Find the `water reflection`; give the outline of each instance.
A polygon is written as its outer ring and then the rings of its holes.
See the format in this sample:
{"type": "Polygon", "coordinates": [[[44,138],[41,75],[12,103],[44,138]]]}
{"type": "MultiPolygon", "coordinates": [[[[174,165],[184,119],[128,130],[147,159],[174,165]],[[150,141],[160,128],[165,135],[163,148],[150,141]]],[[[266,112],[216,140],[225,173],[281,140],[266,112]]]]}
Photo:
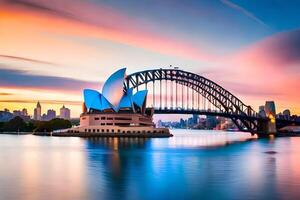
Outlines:
{"type": "Polygon", "coordinates": [[[204,148],[222,146],[238,142],[242,142],[251,139],[256,139],[256,137],[251,135],[250,133],[236,132],[231,132],[215,131],[213,132],[197,130],[189,130],[189,134],[184,133],[184,131],[182,134],[182,130],[174,130],[171,132],[177,136],[173,137],[168,140],[168,146],[173,148],[192,147],[198,148],[201,147],[206,147],[204,148]],[[201,134],[201,137],[199,137],[199,134],[201,134]]]}
{"type": "Polygon", "coordinates": [[[0,191],[2,199],[156,199],[296,199],[300,198],[299,188],[300,184],[300,138],[284,138],[252,140],[247,142],[242,142],[252,137],[248,134],[242,133],[238,134],[217,132],[203,132],[199,133],[187,131],[188,132],[176,132],[173,138],[156,139],[118,138],[94,138],[90,139],[22,136],[14,136],[0,135],[0,160],[4,161],[0,166],[0,191]]]}

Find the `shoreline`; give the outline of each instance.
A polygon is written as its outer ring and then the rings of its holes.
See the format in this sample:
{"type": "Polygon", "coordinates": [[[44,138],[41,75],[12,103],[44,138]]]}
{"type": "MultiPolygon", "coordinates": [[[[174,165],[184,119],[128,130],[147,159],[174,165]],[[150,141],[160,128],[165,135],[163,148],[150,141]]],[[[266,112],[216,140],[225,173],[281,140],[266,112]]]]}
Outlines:
{"type": "Polygon", "coordinates": [[[33,135],[40,136],[46,136],[65,137],[86,137],[84,138],[93,137],[130,137],[149,138],[163,138],[172,137],[173,135],[169,133],[87,133],[83,132],[75,133],[60,133],[42,132],[38,132],[36,133],[32,133],[33,135]]]}
{"type": "MultiPolygon", "coordinates": [[[[4,132],[0,132],[0,136],[1,134],[14,135],[26,135],[45,136],[65,137],[132,137],[151,138],[163,138],[170,137],[174,136],[170,133],[168,134],[156,133],[134,133],[136,134],[130,133],[83,133],[85,132],[79,133],[59,133],[43,132],[12,132],[6,131],[4,132]]],[[[300,133],[298,132],[279,132],[274,136],[277,137],[300,137],[300,133]]]]}

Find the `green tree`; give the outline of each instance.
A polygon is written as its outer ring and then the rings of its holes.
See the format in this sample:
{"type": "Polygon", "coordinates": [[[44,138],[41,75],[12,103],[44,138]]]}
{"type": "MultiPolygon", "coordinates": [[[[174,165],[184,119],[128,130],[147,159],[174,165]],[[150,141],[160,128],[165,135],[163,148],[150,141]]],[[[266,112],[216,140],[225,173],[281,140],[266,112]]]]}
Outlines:
{"type": "Polygon", "coordinates": [[[70,128],[72,126],[70,121],[62,119],[56,118],[49,121],[44,122],[40,122],[37,124],[37,128],[33,131],[38,132],[49,132],[55,130],[70,128]]]}
{"type": "Polygon", "coordinates": [[[6,131],[17,132],[21,131],[25,131],[26,129],[26,124],[22,118],[18,116],[16,116],[16,117],[12,119],[3,125],[3,130],[6,131]]]}

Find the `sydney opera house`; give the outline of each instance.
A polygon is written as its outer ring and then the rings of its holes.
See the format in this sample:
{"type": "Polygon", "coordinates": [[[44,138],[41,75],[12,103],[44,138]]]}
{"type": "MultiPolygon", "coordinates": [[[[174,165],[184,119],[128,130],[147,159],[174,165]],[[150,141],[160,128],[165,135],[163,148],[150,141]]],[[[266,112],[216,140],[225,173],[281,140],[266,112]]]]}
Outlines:
{"type": "Polygon", "coordinates": [[[83,112],[80,117],[80,126],[72,128],[63,133],[61,132],[55,134],[62,134],[76,136],[119,136],[117,137],[125,136],[158,137],[166,137],[171,136],[168,129],[164,128],[156,128],[153,122],[153,108],[146,108],[147,90],[143,90],[133,93],[133,89],[124,90],[124,83],[126,68],[123,68],[112,74],[105,82],[102,89],[102,93],[95,90],[87,89],[83,90],[84,97],[83,112]]]}

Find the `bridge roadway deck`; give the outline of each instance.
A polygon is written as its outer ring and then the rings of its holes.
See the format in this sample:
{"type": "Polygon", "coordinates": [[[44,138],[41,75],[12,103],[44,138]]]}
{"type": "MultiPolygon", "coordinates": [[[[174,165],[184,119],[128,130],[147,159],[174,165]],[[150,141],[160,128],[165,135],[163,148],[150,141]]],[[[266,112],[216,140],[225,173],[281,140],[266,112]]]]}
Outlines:
{"type": "Polygon", "coordinates": [[[189,114],[204,115],[217,116],[229,118],[249,119],[254,120],[268,120],[267,118],[263,118],[256,116],[238,115],[215,111],[200,110],[194,109],[185,109],[167,108],[154,108],[154,114],[189,114]]]}

